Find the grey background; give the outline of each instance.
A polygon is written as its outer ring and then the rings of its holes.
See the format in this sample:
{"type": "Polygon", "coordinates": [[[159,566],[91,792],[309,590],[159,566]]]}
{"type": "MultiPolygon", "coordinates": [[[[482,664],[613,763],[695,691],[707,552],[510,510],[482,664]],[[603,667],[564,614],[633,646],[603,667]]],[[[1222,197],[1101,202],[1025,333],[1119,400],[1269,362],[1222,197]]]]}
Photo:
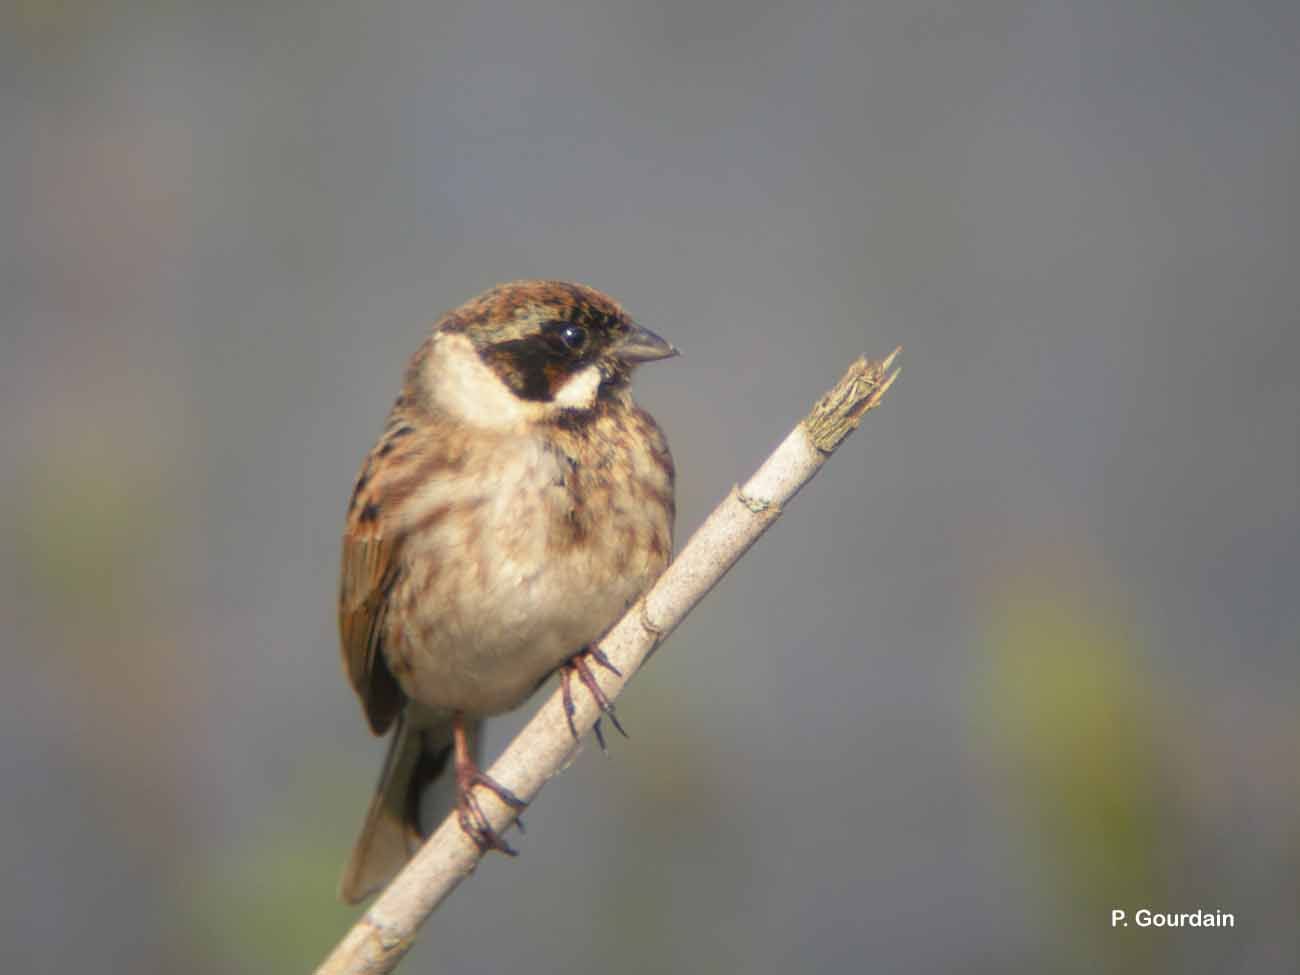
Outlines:
{"type": "MultiPolygon", "coordinates": [[[[6,676],[0,684],[0,968],[29,971],[305,971],[354,916],[334,902],[334,884],[382,757],[340,675],[333,616],[339,533],[352,478],[396,390],[403,363],[437,315],[501,279],[567,277],[604,288],[687,354],[641,371],[637,395],[666,428],[679,465],[679,543],[857,355],[904,345],[904,376],[878,412],[631,686],[619,710],[632,735],[603,760],[592,746],[538,800],[517,862],[492,857],[427,926],[404,971],[1290,971],[1300,965],[1300,805],[1297,233],[1300,228],[1300,10],[1292,3],[691,3],[57,4],[14,5],[0,34],[0,259],[4,292],[0,414],[6,676]],[[1109,910],[1234,911],[1235,930],[1112,931],[1109,910]]],[[[502,722],[488,743],[495,752],[523,715],[502,722]]]]}

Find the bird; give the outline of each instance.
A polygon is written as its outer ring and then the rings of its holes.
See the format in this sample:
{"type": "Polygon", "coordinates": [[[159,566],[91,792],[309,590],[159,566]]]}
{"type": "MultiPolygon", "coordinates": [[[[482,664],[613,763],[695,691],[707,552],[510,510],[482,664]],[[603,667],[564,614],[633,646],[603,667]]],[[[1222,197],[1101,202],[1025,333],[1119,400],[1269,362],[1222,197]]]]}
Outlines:
{"type": "Polygon", "coordinates": [[[457,813],[461,827],[482,851],[516,852],[490,827],[474,791],[483,786],[517,810],[523,802],[480,769],[482,722],[520,706],[546,678],[559,670],[572,731],[571,678],[578,677],[608,717],[614,712],[592,675],[592,664],[615,670],[596,643],[662,572],[672,556],[675,468],[664,432],[631,397],[630,380],[637,365],[678,355],[676,347],[632,319],[618,302],[592,287],[563,281],[527,280],[498,285],[442,316],[411,358],[382,433],[362,464],[347,506],[337,614],[344,669],[374,735],[392,734],[383,770],[338,888],[342,900],[354,904],[387,884],[424,840],[419,807],[427,789],[427,805],[457,813]]]}

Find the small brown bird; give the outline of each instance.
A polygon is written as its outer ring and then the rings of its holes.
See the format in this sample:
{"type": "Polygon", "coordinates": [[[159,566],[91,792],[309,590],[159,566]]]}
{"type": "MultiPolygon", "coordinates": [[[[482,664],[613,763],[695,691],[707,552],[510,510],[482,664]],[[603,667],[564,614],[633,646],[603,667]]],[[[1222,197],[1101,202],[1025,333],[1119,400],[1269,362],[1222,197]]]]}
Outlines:
{"type": "Polygon", "coordinates": [[[477,741],[482,718],[514,709],[559,667],[567,695],[575,673],[612,718],[587,661],[610,665],[592,646],[663,570],[670,556],[674,511],[674,468],[666,440],[653,418],[633,402],[628,385],[634,365],[678,354],[665,340],[634,323],[613,299],[587,286],[551,281],[523,281],[498,286],[442,317],[412,358],[384,431],[363,464],[352,495],[343,537],[339,621],[344,664],[375,734],[395,728],[382,776],[339,887],[342,899],[354,903],[382,886],[403,866],[423,838],[418,811],[425,787],[442,776],[440,814],[455,806],[462,827],[482,848],[514,853],[489,826],[473,794],[482,785],[515,806],[520,801],[479,769],[477,741]]]}

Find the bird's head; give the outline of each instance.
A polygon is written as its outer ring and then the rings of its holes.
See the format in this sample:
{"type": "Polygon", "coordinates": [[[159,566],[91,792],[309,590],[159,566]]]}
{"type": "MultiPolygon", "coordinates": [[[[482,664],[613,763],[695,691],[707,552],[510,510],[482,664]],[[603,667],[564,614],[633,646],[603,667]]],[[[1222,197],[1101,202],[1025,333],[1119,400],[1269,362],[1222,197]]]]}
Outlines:
{"type": "Polygon", "coordinates": [[[521,281],[497,286],[445,315],[435,327],[428,355],[418,357],[411,378],[422,382],[433,401],[463,407],[466,394],[479,400],[469,412],[483,413],[507,391],[519,409],[536,418],[593,408],[601,399],[617,395],[625,388],[636,364],[676,356],[679,351],[655,333],[635,323],[614,299],[588,286],[556,281],[521,281]],[[505,390],[495,392],[485,388],[492,380],[478,372],[490,374],[505,390]],[[472,351],[476,363],[465,362],[472,351]]]}

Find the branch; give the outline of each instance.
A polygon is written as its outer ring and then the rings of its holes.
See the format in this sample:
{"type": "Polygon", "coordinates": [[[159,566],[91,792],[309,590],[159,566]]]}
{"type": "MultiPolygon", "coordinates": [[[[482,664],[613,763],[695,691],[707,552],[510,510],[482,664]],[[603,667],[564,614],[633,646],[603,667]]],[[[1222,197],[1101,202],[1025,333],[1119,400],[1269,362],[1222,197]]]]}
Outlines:
{"type": "MultiPolygon", "coordinates": [[[[812,478],[864,415],[878,404],[899,373],[893,368],[899,349],[879,363],[859,358],[836,386],[822,398],[743,487],[734,487],[645,596],[636,602],[599,644],[624,677],[596,668],[595,673],[605,694],[613,700],[657,644],[671,632],[781,513],[784,505],[812,478]]],[[[453,815],[448,817],[318,968],[316,975],[378,975],[392,971],[413,943],[419,924],[474,870],[482,854],[453,815]]],[[[562,769],[576,746],[557,689],[489,771],[490,776],[530,803],[548,781],[562,769]]],[[[517,815],[487,789],[478,794],[494,830],[504,831],[517,815]]],[[[589,732],[601,713],[589,694],[575,694],[574,725],[580,736],[589,732]]]]}

